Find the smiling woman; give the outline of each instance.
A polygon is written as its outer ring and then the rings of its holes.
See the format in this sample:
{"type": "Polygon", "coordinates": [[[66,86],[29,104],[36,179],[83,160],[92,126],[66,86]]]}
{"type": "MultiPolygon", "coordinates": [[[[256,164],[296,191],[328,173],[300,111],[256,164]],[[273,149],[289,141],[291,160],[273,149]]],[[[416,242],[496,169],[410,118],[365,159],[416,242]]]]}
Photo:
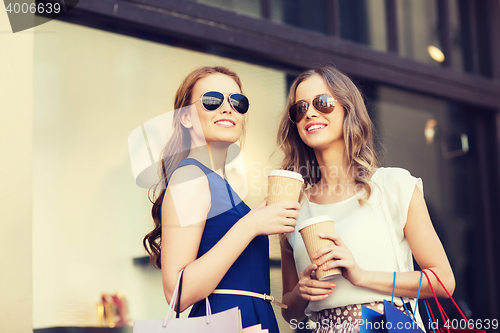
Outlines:
{"type": "Polygon", "coordinates": [[[182,124],[185,128],[190,130],[192,140],[195,140],[193,144],[197,147],[212,142],[222,142],[233,143],[239,140],[243,133],[245,117],[244,114],[248,111],[248,99],[241,92],[241,84],[229,75],[216,72],[198,80],[192,89],[192,100],[190,104],[195,106],[195,108],[191,108],[189,112],[185,112],[181,114],[181,120],[182,124]],[[221,92],[217,91],[213,91],[203,92],[212,87],[218,87],[221,92]],[[233,101],[239,100],[246,100],[247,102],[239,104],[233,101]],[[201,98],[195,99],[198,95],[201,98]],[[198,119],[201,127],[198,126],[198,119]]]}
{"type": "Polygon", "coordinates": [[[341,103],[335,103],[335,98],[331,96],[328,87],[320,75],[314,75],[308,79],[308,85],[298,85],[296,92],[296,99],[300,101],[296,103],[289,109],[296,108],[297,103],[305,103],[304,100],[310,96],[326,96],[322,98],[331,105],[327,108],[323,107],[325,103],[315,102],[318,97],[314,97],[312,107],[304,107],[300,119],[296,124],[297,130],[302,141],[308,146],[313,145],[320,144],[324,147],[328,147],[332,144],[344,144],[340,141],[343,137],[343,120],[345,112],[341,103]]]}
{"type": "MultiPolygon", "coordinates": [[[[305,71],[292,84],[287,104],[288,115],[283,113],[278,140],[286,155],[282,168],[300,171],[309,187],[305,192],[295,231],[282,238],[283,300],[290,308],[282,310],[283,317],[291,323],[302,320],[306,314],[314,321],[335,324],[334,333],[357,333],[361,327],[351,324],[361,318],[362,308],[384,311],[383,300],[391,300],[391,293],[401,297],[401,301],[396,299],[395,305],[399,310],[403,309],[403,297],[414,298],[420,291],[419,281],[420,273],[414,271],[412,255],[423,270],[433,268],[445,283],[447,289],[453,292],[455,285],[453,273],[442,245],[432,225],[423,196],[422,181],[412,176],[405,169],[379,167],[373,147],[372,124],[359,91],[349,78],[334,68],[326,66],[305,71]],[[332,241],[309,257],[299,231],[309,218],[326,214],[335,222],[333,231],[320,233],[318,237],[332,241]],[[342,275],[329,280],[319,280],[314,273],[320,266],[323,270],[342,268],[342,275]]],[[[429,284],[423,282],[420,297],[432,297],[429,284]]],[[[331,325],[317,326],[314,333],[331,333],[331,325]]],[[[447,297],[443,290],[439,290],[441,297],[447,297]]]]}
{"type": "MultiPolygon", "coordinates": [[[[288,112],[281,119],[278,135],[278,144],[286,155],[281,167],[297,170],[304,170],[304,166],[319,167],[317,158],[309,144],[320,150],[329,149],[334,145],[338,149],[348,151],[343,157],[347,165],[356,167],[357,171],[352,167],[347,170],[342,171],[338,168],[334,168],[336,173],[344,173],[351,172],[356,182],[364,188],[369,196],[372,188],[367,184],[371,171],[378,162],[374,153],[372,128],[372,124],[362,97],[354,83],[346,76],[334,69],[326,70],[331,67],[321,67],[317,71],[313,70],[305,72],[293,83],[285,108],[288,112]],[[322,71],[328,72],[328,76],[322,71]]],[[[321,178],[321,173],[316,170],[309,170],[303,174],[306,185],[310,186],[317,183],[321,178]]]]}
{"type": "Polygon", "coordinates": [[[264,328],[274,333],[280,332],[271,304],[266,301],[270,291],[269,242],[267,235],[293,232],[299,206],[297,202],[283,202],[267,205],[265,200],[251,211],[226,180],[225,163],[229,146],[241,138],[249,105],[248,100],[241,92],[241,81],[235,73],[224,67],[201,67],[191,73],[184,79],[176,93],[174,119],[174,133],[165,148],[160,167],[163,186],[159,186],[154,201],[152,211],[155,227],[144,239],[144,245],[156,267],[161,268],[165,298],[170,302],[179,273],[184,268],[180,307],[182,312],[193,304],[189,317],[204,316],[206,311],[205,298],[209,299],[214,314],[237,306],[241,311],[243,328],[259,324],[264,328]],[[192,199],[192,194],[196,192],[196,205],[192,199]]]}

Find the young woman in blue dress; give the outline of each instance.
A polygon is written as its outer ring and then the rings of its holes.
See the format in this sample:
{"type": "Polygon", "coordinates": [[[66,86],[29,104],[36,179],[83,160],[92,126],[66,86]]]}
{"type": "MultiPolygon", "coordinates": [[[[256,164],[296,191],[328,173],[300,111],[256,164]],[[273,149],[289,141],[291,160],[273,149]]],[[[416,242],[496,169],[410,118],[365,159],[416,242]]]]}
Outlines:
{"type": "Polygon", "coordinates": [[[277,333],[278,327],[271,304],[263,298],[245,295],[244,291],[256,293],[262,297],[270,294],[269,259],[268,235],[293,232],[300,205],[296,202],[283,202],[267,206],[265,200],[252,210],[239,197],[226,180],[225,166],[228,147],[242,137],[249,100],[242,94],[240,78],[226,67],[201,67],[189,74],[181,84],[176,94],[174,106],[173,134],[164,151],[161,172],[166,188],[161,188],[154,201],[152,213],[156,228],[144,238],[144,244],[156,266],[162,270],[164,293],[169,303],[180,271],[184,268],[182,293],[180,302],[181,312],[193,304],[190,316],[205,316],[205,296],[209,298],[213,314],[238,306],[241,311],[243,327],[259,324],[270,332],[277,333]],[[237,294],[217,293],[216,289],[228,289],[237,294]]]}
{"type": "MultiPolygon", "coordinates": [[[[301,172],[307,186],[295,230],[282,239],[283,302],[290,306],[282,311],[284,318],[291,323],[302,320],[306,315],[320,324],[314,332],[356,332],[360,329],[353,324],[360,318],[362,306],[383,312],[383,300],[391,300],[394,272],[396,272],[395,296],[413,298],[417,296],[421,274],[413,269],[413,256],[423,270],[432,269],[441,279],[452,294],[455,286],[453,273],[442,245],[433,227],[423,196],[422,182],[403,169],[378,167],[373,142],[372,125],[359,90],[347,76],[329,65],[305,71],[292,84],[278,134],[278,143],[285,153],[282,168],[301,172]],[[333,241],[332,245],[320,249],[315,255],[316,262],[311,263],[298,230],[303,220],[318,215],[330,215],[335,223],[335,233],[325,233],[319,236],[333,241]],[[313,272],[331,258],[336,260],[326,265],[326,269],[337,267],[342,269],[342,275],[328,281],[317,280],[313,272]]],[[[425,277],[422,283],[420,298],[433,297],[425,277]]],[[[428,274],[440,297],[447,297],[432,274],[428,274]]],[[[403,310],[403,304],[398,298],[397,307],[403,310]]]]}

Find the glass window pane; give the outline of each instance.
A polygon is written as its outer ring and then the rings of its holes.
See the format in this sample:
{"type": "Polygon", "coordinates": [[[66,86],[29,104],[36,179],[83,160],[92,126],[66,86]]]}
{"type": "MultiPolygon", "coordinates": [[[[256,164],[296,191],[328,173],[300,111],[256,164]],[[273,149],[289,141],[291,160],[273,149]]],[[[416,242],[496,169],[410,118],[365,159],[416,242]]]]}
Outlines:
{"type": "Polygon", "coordinates": [[[307,0],[272,0],[272,9],[271,18],[274,22],[286,24],[323,33],[327,33],[326,10],[326,1],[321,1],[317,0],[313,1],[307,0]]]}
{"type": "Polygon", "coordinates": [[[453,63],[453,67],[460,70],[464,70],[464,54],[463,49],[466,43],[467,37],[462,35],[465,28],[460,25],[466,23],[461,17],[460,4],[455,0],[451,0],[449,9],[450,26],[452,37],[452,47],[453,63]]]}
{"type": "Polygon", "coordinates": [[[439,66],[444,60],[444,56],[442,52],[439,27],[438,11],[437,0],[397,0],[398,31],[399,51],[401,56],[412,58],[419,61],[439,66]]]}
{"type": "Polygon", "coordinates": [[[341,38],[344,39],[371,46],[377,50],[387,51],[387,33],[385,7],[385,0],[339,0],[340,18],[340,30],[341,38]]]}
{"type": "MultiPolygon", "coordinates": [[[[202,65],[220,65],[229,67],[240,76],[244,91],[251,103],[243,152],[248,178],[246,202],[253,207],[263,200],[268,171],[278,167],[282,155],[274,153],[272,163],[269,157],[275,150],[277,125],[286,100],[286,73],[242,61],[185,49],[60,21],[54,20],[34,28],[37,37],[34,41],[33,83],[36,91],[33,95],[33,171],[33,218],[33,327],[38,328],[61,326],[97,326],[95,306],[103,292],[123,291],[130,303],[130,318],[161,318],[165,316],[166,304],[162,289],[161,273],[157,270],[133,265],[131,260],[145,254],[142,244],[142,237],[152,229],[151,204],[148,199],[148,191],[137,186],[131,168],[127,139],[134,128],[173,109],[174,96],[180,83],[189,72],[202,65]],[[109,237],[113,230],[121,230],[115,236],[109,237]]],[[[281,295],[281,269],[272,267],[271,295],[281,295]]],[[[271,244],[270,257],[276,260],[280,258],[279,237],[270,237],[271,244]]],[[[281,333],[292,333],[290,326],[281,316],[279,307],[274,306],[281,333]]]]}
{"type": "Polygon", "coordinates": [[[188,0],[195,2],[200,3],[219,8],[224,10],[237,12],[237,13],[257,18],[261,18],[261,6],[259,0],[254,0],[250,1],[246,0],[188,0]]]}
{"type": "Polygon", "coordinates": [[[488,40],[489,36],[488,21],[483,18],[487,17],[487,8],[484,1],[462,0],[453,0],[449,2],[450,6],[450,24],[452,40],[453,68],[467,72],[474,73],[486,76],[491,76],[491,61],[488,40]]]}
{"type": "MultiPolygon", "coordinates": [[[[485,129],[481,124],[494,124],[494,114],[483,109],[479,112],[477,106],[469,106],[452,101],[419,94],[390,87],[379,85],[374,89],[372,118],[376,126],[379,139],[383,147],[383,165],[402,167],[423,180],[425,201],[434,227],[446,251],[456,280],[456,288],[453,296],[468,306],[472,313],[477,313],[483,307],[487,281],[481,276],[475,276],[474,272],[486,264],[478,260],[484,252],[484,225],[481,206],[488,192],[481,188],[481,183],[477,177],[481,174],[479,145],[483,145],[479,131],[485,129]],[[467,281],[475,281],[474,286],[480,286],[471,290],[467,281]]],[[[447,313],[454,313],[453,304],[443,304],[447,313]]],[[[491,145],[483,151],[494,150],[491,145]]],[[[496,140],[492,139],[483,143],[487,144],[496,140]]],[[[455,312],[452,316],[459,315],[455,312]]]]}

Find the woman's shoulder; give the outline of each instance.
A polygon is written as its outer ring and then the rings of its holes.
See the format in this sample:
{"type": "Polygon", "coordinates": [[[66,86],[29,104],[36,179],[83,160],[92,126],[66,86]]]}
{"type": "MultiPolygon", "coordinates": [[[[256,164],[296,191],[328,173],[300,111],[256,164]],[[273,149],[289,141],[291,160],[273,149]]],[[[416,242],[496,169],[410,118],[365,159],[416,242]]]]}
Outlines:
{"type": "Polygon", "coordinates": [[[180,184],[189,183],[196,180],[201,180],[201,184],[203,181],[207,182],[207,178],[205,172],[201,168],[201,167],[195,164],[180,164],[172,173],[169,181],[169,185],[175,185],[180,184]]]}
{"type": "Polygon", "coordinates": [[[422,180],[414,176],[406,169],[398,167],[381,167],[373,174],[372,181],[385,193],[387,193],[392,196],[402,196],[406,198],[407,196],[413,194],[416,185],[423,195],[423,187],[422,180]]]}
{"type": "Polygon", "coordinates": [[[201,221],[205,221],[210,210],[211,206],[211,195],[210,188],[207,177],[203,171],[195,165],[191,164],[177,167],[171,175],[170,180],[166,189],[164,200],[162,203],[163,207],[166,203],[166,210],[162,209],[163,213],[162,218],[166,223],[176,225],[185,226],[197,223],[201,221]],[[196,197],[196,202],[193,202],[193,193],[196,197]]]}
{"type": "Polygon", "coordinates": [[[211,193],[208,179],[205,173],[198,166],[191,164],[180,166],[171,173],[171,176],[167,188],[167,192],[170,192],[170,196],[173,200],[173,205],[184,205],[188,203],[192,204],[192,199],[194,193],[197,198],[197,206],[205,206],[209,207],[211,200],[211,193]]]}
{"type": "Polygon", "coordinates": [[[374,173],[371,179],[376,183],[389,185],[393,184],[413,178],[414,178],[409,171],[403,168],[397,167],[379,167],[374,173]]]}

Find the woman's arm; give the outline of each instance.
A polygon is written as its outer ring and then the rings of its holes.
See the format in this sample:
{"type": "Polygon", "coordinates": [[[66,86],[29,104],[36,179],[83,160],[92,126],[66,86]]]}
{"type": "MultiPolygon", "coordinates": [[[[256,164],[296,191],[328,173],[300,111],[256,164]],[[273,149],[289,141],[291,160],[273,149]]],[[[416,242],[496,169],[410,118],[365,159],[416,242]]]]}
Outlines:
{"type": "Polygon", "coordinates": [[[202,171],[195,166],[186,166],[175,171],[172,176],[163,201],[162,210],[162,232],[161,253],[163,285],[166,298],[169,303],[180,271],[184,267],[181,307],[182,311],[191,305],[211,294],[231,266],[256,235],[265,234],[291,232],[296,223],[298,203],[288,202],[275,204],[265,207],[265,201],[242,218],[226,233],[216,245],[201,257],[197,258],[198,251],[211,201],[208,180],[202,171]],[[185,179],[195,179],[189,182],[185,179]]]}
{"type": "MultiPolygon", "coordinates": [[[[433,227],[422,193],[415,187],[411,200],[408,212],[408,216],[404,231],[415,259],[422,269],[432,269],[440,278],[451,295],[455,288],[454,276],[444,249],[433,227]]],[[[393,272],[365,271],[358,266],[349,250],[342,241],[338,235],[326,234],[322,237],[332,239],[336,244],[326,247],[317,252],[317,257],[328,254],[318,260],[318,265],[332,258],[340,259],[330,264],[326,268],[344,267],[343,274],[352,284],[388,294],[392,294],[393,272]]],[[[397,296],[416,297],[420,278],[420,271],[397,273],[395,293],[397,296]]],[[[429,277],[438,297],[448,297],[433,274],[429,272],[429,277]]],[[[422,281],[421,298],[427,298],[432,297],[432,293],[425,276],[422,281]]]]}
{"type": "Polygon", "coordinates": [[[310,301],[313,301],[325,299],[332,291],[336,284],[326,281],[321,281],[311,278],[311,274],[318,267],[314,264],[308,266],[300,275],[300,281],[298,276],[297,278],[296,268],[293,255],[293,251],[287,239],[284,239],[281,243],[281,263],[283,295],[282,302],[288,306],[288,309],[281,309],[282,315],[285,320],[289,322],[293,319],[300,321],[306,317],[304,311],[310,301]]]}

